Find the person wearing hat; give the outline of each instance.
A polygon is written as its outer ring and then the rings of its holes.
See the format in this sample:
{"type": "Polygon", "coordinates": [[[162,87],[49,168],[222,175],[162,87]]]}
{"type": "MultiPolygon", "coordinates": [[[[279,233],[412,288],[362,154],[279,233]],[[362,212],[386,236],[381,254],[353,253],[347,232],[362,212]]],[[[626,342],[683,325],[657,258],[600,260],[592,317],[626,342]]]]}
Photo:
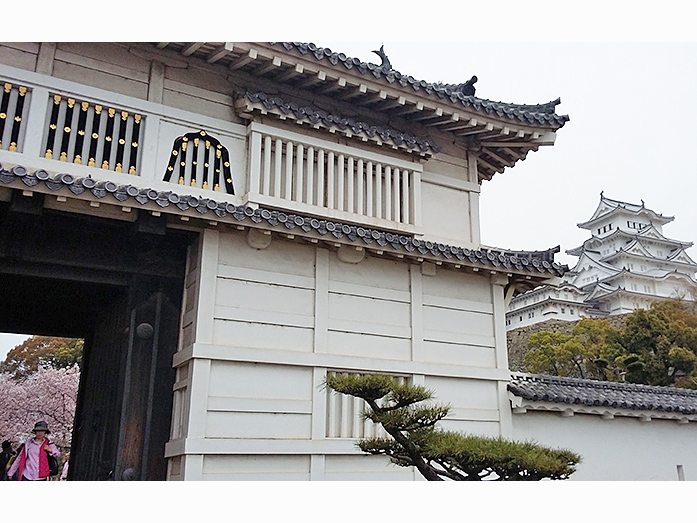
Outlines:
{"type": "Polygon", "coordinates": [[[18,480],[26,480],[30,481],[47,480],[49,476],[49,466],[47,454],[50,454],[57,459],[60,457],[60,453],[54,444],[46,437],[50,432],[46,421],[39,421],[35,425],[32,431],[35,435],[33,438],[29,438],[18,450],[18,455],[8,472],[8,477],[12,478],[16,471],[18,480]]]}

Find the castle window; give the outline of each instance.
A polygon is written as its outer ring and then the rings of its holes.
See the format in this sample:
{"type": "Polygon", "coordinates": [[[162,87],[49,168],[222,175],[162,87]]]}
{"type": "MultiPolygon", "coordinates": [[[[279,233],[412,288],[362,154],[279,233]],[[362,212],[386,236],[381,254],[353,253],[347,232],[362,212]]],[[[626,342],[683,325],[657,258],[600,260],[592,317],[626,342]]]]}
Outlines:
{"type": "Polygon", "coordinates": [[[208,189],[234,194],[234,190],[228,151],[219,141],[202,130],[178,137],[174,142],[167,169],[163,178],[164,181],[208,189]]]}

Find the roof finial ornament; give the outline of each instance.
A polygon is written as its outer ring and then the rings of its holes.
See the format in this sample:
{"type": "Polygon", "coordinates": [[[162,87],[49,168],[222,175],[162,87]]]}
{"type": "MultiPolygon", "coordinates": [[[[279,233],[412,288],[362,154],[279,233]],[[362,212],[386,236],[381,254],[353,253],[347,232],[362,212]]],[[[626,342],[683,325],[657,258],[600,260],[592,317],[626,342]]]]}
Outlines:
{"type": "Polygon", "coordinates": [[[605,197],[604,196],[604,192],[605,191],[601,190],[600,195],[601,198],[605,197]]]}
{"type": "Polygon", "coordinates": [[[383,43],[378,51],[373,50],[372,52],[376,54],[381,58],[382,62],[380,66],[385,72],[392,70],[392,67],[388,57],[387,56],[384,51],[384,45],[383,43]]]}
{"type": "Polygon", "coordinates": [[[478,79],[477,76],[472,76],[471,79],[464,83],[459,84],[455,87],[454,92],[460,92],[466,96],[475,96],[475,90],[474,83],[476,83],[478,79]]]}
{"type": "Polygon", "coordinates": [[[641,202],[643,208],[645,205],[644,201],[643,199],[640,200],[641,202]]]}

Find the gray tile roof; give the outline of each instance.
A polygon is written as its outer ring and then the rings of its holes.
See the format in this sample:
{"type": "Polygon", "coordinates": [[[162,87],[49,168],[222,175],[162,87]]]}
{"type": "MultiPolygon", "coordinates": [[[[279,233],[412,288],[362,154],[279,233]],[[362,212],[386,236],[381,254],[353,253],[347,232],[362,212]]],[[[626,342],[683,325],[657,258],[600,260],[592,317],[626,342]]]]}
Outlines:
{"type": "Polygon", "coordinates": [[[454,263],[460,261],[501,271],[513,270],[539,277],[560,276],[568,270],[567,266],[554,262],[554,254],[559,251],[558,247],[544,251],[507,251],[488,248],[475,250],[423,240],[410,236],[338,222],[263,208],[253,208],[196,196],[129,185],[120,185],[112,181],[99,181],[89,177],[76,177],[68,173],[51,175],[46,170],[38,170],[32,173],[19,164],[7,170],[0,164],[0,183],[8,184],[19,180],[29,188],[42,184],[52,191],[67,189],[75,195],[89,193],[98,199],[110,197],[120,202],[134,202],[142,205],[153,203],[162,208],[175,208],[182,212],[192,209],[203,215],[214,215],[220,219],[228,217],[238,222],[259,224],[263,222],[273,227],[281,226],[289,231],[296,230],[339,239],[343,238],[361,245],[389,246],[396,250],[409,253],[415,256],[419,254],[454,263]]]}
{"type": "Polygon", "coordinates": [[[337,53],[327,48],[321,48],[312,43],[290,42],[271,42],[271,44],[281,46],[287,51],[293,51],[321,62],[326,61],[335,66],[341,64],[348,70],[354,69],[364,75],[369,75],[377,79],[406,88],[410,88],[415,92],[422,91],[428,95],[442,100],[447,99],[452,103],[484,113],[531,125],[562,127],[570,118],[565,115],[557,115],[554,110],[560,102],[560,98],[544,104],[531,105],[506,103],[488,100],[472,96],[467,96],[456,90],[456,85],[437,83],[431,83],[402,74],[398,71],[362,61],[356,58],[347,57],[344,53],[337,53]]]}
{"type": "Polygon", "coordinates": [[[683,389],[625,383],[619,383],[536,375],[513,374],[508,390],[513,394],[530,401],[547,402],[594,407],[604,407],[622,409],[650,411],[671,412],[685,414],[697,414],[697,390],[683,389]]]}
{"type": "Polygon", "coordinates": [[[343,131],[348,130],[357,135],[364,133],[370,138],[378,137],[383,141],[392,143],[398,146],[403,146],[425,152],[431,151],[438,153],[442,149],[431,140],[410,135],[392,128],[371,125],[365,122],[327,112],[327,111],[310,106],[301,106],[293,102],[287,102],[277,96],[267,94],[263,92],[252,92],[246,91],[242,96],[251,102],[257,104],[263,104],[269,111],[276,108],[285,114],[292,114],[298,121],[308,121],[314,124],[321,123],[329,128],[337,128],[343,131]]]}

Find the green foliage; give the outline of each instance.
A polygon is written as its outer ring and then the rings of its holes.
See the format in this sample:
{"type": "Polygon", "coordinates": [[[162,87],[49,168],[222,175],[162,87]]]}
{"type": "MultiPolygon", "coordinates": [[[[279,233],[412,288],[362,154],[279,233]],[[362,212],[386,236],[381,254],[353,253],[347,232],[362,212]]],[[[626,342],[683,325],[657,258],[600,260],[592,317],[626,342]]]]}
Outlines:
{"type": "Polygon", "coordinates": [[[675,300],[653,302],[651,309],[635,311],[627,316],[623,330],[614,330],[606,320],[583,319],[576,324],[570,336],[544,331],[531,335],[528,346],[530,350],[525,356],[524,364],[527,371],[536,373],[613,381],[624,381],[641,384],[697,388],[697,315],[689,304],[675,300]]]}
{"type": "Polygon", "coordinates": [[[40,368],[68,368],[74,365],[81,365],[84,343],[83,339],[69,338],[61,338],[41,336],[33,336],[16,347],[9,352],[4,362],[0,363],[0,372],[10,373],[14,379],[22,379],[35,372],[40,368]]]}
{"type": "Polygon", "coordinates": [[[502,439],[468,435],[442,430],[436,427],[437,422],[445,418],[450,410],[449,406],[430,403],[416,405],[432,398],[434,393],[420,386],[401,384],[395,379],[384,375],[337,374],[328,376],[325,383],[330,388],[338,392],[358,397],[366,401],[368,407],[364,414],[366,418],[381,424],[390,437],[367,438],[357,444],[363,452],[375,455],[385,455],[396,465],[404,467],[415,466],[427,480],[520,480],[567,479],[574,471],[581,458],[571,451],[546,448],[531,442],[515,442],[502,439]]]}

